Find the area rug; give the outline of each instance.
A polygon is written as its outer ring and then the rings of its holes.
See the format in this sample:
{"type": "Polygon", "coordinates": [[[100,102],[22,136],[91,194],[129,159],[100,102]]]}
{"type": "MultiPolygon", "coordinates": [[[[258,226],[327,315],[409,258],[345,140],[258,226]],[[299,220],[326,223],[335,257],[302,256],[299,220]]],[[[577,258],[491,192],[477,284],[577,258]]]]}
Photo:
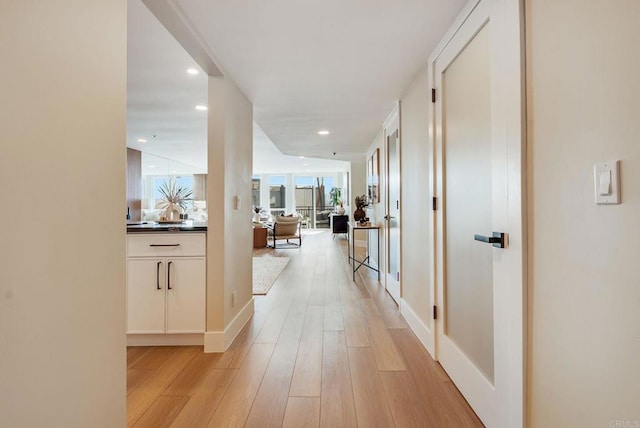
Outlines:
{"type": "Polygon", "coordinates": [[[253,257],[253,295],[266,295],[290,259],[287,257],[271,257],[265,256],[263,257],[253,257]]]}

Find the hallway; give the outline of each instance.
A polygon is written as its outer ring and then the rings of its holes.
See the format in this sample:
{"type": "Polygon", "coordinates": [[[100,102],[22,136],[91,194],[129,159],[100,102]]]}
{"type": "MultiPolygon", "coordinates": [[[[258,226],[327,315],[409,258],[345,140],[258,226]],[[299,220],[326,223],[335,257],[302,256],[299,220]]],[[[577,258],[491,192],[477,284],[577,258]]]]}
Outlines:
{"type": "Polygon", "coordinates": [[[178,427],[317,427],[473,427],[482,425],[440,366],[431,359],[407,325],[391,299],[368,272],[363,272],[365,283],[357,276],[357,284],[351,281],[350,268],[346,262],[346,240],[333,238],[329,231],[312,231],[305,232],[302,249],[254,250],[254,256],[283,256],[291,259],[267,296],[255,296],[255,314],[226,352],[221,354],[204,354],[201,347],[175,347],[129,348],[127,354],[128,371],[127,382],[128,425],[139,427],[173,426],[178,427]]]}

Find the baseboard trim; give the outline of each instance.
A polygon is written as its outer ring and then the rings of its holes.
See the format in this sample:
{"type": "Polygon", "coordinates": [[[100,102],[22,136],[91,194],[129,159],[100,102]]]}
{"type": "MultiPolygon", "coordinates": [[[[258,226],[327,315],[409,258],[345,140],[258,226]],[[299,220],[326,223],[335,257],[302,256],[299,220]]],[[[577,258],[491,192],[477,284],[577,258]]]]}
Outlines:
{"type": "MultiPolygon", "coordinates": [[[[372,255],[371,253],[369,263],[372,267],[378,270],[379,270],[379,266],[377,261],[371,257],[372,255]]],[[[384,272],[380,272],[380,283],[383,283],[385,274],[384,272]]],[[[377,275],[377,273],[374,274],[377,275]]]]}
{"type": "Polygon", "coordinates": [[[195,333],[191,334],[127,334],[127,346],[202,346],[204,343],[204,333],[195,333]]]}
{"type": "Polygon", "coordinates": [[[406,321],[423,346],[431,356],[432,358],[436,359],[430,348],[430,342],[429,337],[431,337],[432,333],[428,326],[424,323],[407,303],[401,297],[400,302],[400,312],[406,321]]]}
{"type": "Polygon", "coordinates": [[[204,352],[208,353],[225,352],[242,329],[251,318],[254,312],[254,300],[252,296],[250,300],[234,318],[225,329],[224,331],[207,331],[204,335],[204,352]]]}
{"type": "Polygon", "coordinates": [[[225,351],[233,342],[242,329],[251,318],[254,313],[254,299],[252,296],[249,301],[229,324],[225,330],[224,337],[225,335],[225,351]]]}

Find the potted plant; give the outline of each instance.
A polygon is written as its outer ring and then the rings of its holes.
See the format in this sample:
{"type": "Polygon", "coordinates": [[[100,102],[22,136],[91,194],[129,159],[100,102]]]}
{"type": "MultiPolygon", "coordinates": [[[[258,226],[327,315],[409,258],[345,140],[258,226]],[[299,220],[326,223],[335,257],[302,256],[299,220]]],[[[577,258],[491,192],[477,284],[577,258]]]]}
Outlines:
{"type": "Polygon", "coordinates": [[[336,211],[339,215],[343,215],[345,211],[341,197],[341,189],[337,187],[333,187],[330,191],[329,195],[333,206],[336,211]]]}
{"type": "Polygon", "coordinates": [[[164,208],[165,210],[164,220],[171,221],[178,221],[180,218],[180,214],[187,210],[187,202],[192,199],[192,192],[189,188],[178,185],[175,180],[171,179],[168,182],[166,181],[161,184],[158,190],[162,196],[162,198],[159,204],[160,208],[164,208]]]}
{"type": "Polygon", "coordinates": [[[260,223],[260,214],[262,210],[262,207],[258,206],[254,206],[253,209],[255,214],[254,215],[253,222],[256,223],[260,223]]]}

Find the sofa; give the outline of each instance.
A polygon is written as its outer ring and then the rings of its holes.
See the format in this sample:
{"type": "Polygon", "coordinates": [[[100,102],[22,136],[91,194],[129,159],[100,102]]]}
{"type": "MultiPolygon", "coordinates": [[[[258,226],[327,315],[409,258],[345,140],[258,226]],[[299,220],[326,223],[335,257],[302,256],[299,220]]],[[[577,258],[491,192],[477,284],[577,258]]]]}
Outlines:
{"type": "Polygon", "coordinates": [[[317,228],[329,228],[330,218],[330,216],[332,212],[331,210],[324,210],[326,211],[321,211],[316,213],[316,217],[315,226],[317,228]]]}

